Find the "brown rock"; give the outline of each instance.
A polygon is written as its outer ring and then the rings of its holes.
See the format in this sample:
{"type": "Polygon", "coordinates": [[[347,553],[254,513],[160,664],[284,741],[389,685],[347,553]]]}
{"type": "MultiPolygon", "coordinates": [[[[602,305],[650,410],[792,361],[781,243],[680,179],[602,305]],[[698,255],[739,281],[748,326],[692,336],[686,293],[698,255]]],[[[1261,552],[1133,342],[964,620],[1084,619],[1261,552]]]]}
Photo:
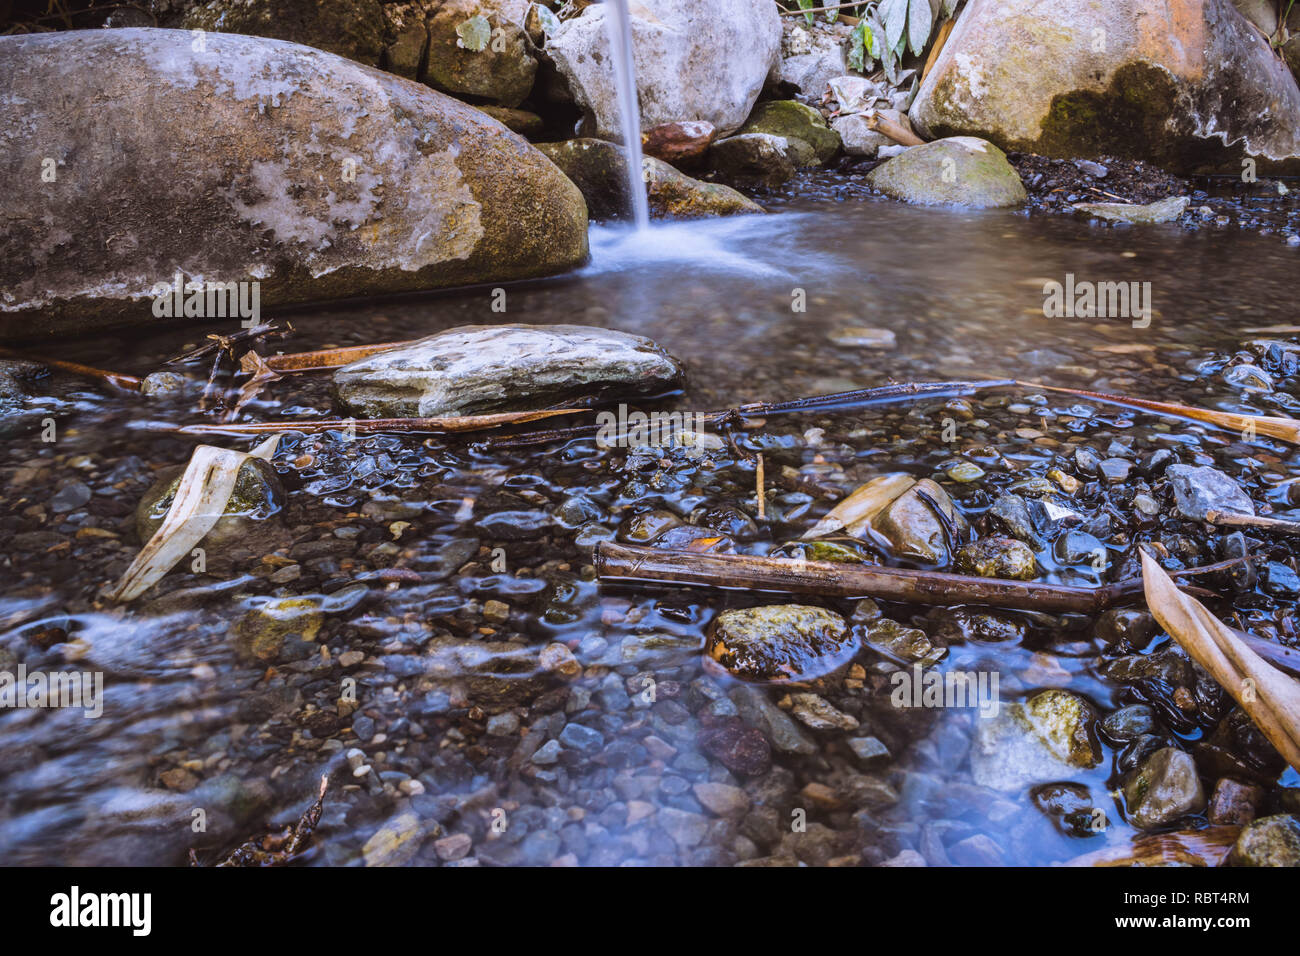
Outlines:
{"type": "Polygon", "coordinates": [[[694,168],[701,163],[717,132],[713,124],[702,120],[660,124],[644,131],[642,135],[642,150],[644,154],[654,157],[682,169],[694,168]]]}

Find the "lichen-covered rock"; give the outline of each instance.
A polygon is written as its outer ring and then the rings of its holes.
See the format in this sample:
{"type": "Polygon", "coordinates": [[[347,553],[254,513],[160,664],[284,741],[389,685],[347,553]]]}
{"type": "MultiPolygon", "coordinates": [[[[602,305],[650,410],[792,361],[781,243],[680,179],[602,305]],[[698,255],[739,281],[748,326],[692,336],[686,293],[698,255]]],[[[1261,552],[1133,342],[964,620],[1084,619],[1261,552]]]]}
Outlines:
{"type": "Polygon", "coordinates": [[[522,18],[514,19],[501,3],[487,0],[445,0],[434,7],[428,22],[429,40],[426,72],[420,79],[434,88],[454,95],[485,99],[502,106],[515,107],[531,93],[538,65],[532,43],[523,29],[522,18]]]}
{"type": "Polygon", "coordinates": [[[763,133],[805,142],[811,147],[812,157],[802,165],[813,165],[825,163],[833,157],[840,148],[840,135],[828,127],[825,120],[818,110],[794,100],[762,102],[756,107],[739,131],[740,134],[763,133]]]}
{"type": "Polygon", "coordinates": [[[969,136],[954,136],[910,148],[874,169],[867,177],[869,184],[890,196],[907,202],[926,205],[949,204],[980,208],[1015,206],[1024,202],[1027,195],[1018,175],[1001,150],[987,141],[969,136]]]}
{"type": "Polygon", "coordinates": [[[1142,3],[1099,3],[1092,0],[971,0],[919,90],[910,117],[920,133],[935,137],[966,135],[985,137],[1003,148],[1065,158],[1112,155],[1149,160],[1178,173],[1213,169],[1240,175],[1242,154],[1268,161],[1300,161],[1300,91],[1285,62],[1270,49],[1267,39],[1241,16],[1229,0],[1154,0],[1142,3]]]}
{"type": "Polygon", "coordinates": [[[825,675],[843,664],[857,647],[845,621],[837,614],[819,607],[802,605],[774,605],[722,612],[710,624],[707,653],[736,677],[760,681],[806,679],[825,675]]]}
{"type": "Polygon", "coordinates": [[[1171,746],[1155,751],[1125,783],[1123,789],[1129,822],[1139,829],[1148,829],[1172,822],[1188,814],[1200,812],[1206,805],[1205,795],[1192,755],[1171,746]]]}
{"type": "Polygon", "coordinates": [[[291,635],[304,642],[316,641],[325,616],[319,600],[308,597],[286,597],[272,599],[248,612],[235,622],[234,631],[236,649],[244,659],[271,662],[279,657],[285,642],[291,635]]]}
{"type": "Polygon", "coordinates": [[[512,131],[526,137],[531,138],[541,135],[544,128],[544,122],[540,116],[530,111],[505,107],[486,105],[481,105],[479,109],[512,131]]]}
{"type": "Polygon", "coordinates": [[[986,537],[962,546],[957,550],[954,561],[956,569],[962,573],[1003,579],[1030,580],[1035,577],[1037,570],[1034,552],[1027,545],[1015,538],[986,537]]]}
{"type": "Polygon", "coordinates": [[[1253,821],[1243,829],[1225,861],[1225,865],[1241,867],[1300,867],[1300,819],[1291,814],[1278,814],[1253,821]]]}
{"type": "MultiPolygon", "coordinates": [[[[580,189],[590,209],[592,219],[621,219],[630,216],[631,203],[626,176],[626,157],[620,145],[597,139],[579,138],[563,142],[538,144],[538,148],[560,168],[580,189]]],[[[722,184],[703,182],[688,176],[661,160],[646,155],[643,159],[643,171],[652,218],[694,218],[763,212],[761,207],[735,190],[722,184]]]]}
{"type": "Polygon", "coordinates": [[[338,369],[333,375],[337,395],[350,413],[363,417],[448,417],[541,407],[570,398],[607,394],[630,396],[660,394],[678,385],[683,375],[680,364],[650,339],[622,332],[584,326],[512,324],[508,325],[456,327],[396,349],[378,353],[338,369]]]}
{"type": "Polygon", "coordinates": [[[211,0],[191,6],[177,25],[186,32],[196,30],[263,37],[293,42],[340,55],[371,66],[378,66],[385,43],[385,10],[380,0],[211,0]]]}
{"type": "Polygon", "coordinates": [[[120,29],[0,37],[0,168],[8,181],[36,184],[0,197],[0,338],[27,338],[96,326],[158,324],[159,291],[178,273],[211,283],[258,283],[260,307],[542,275],[579,265],[587,256],[586,210],[580,193],[542,155],[478,111],[434,91],[322,51],[275,40],[219,33],[205,35],[201,47],[189,33],[174,30],[120,29]]]}
{"type": "MultiPolygon", "coordinates": [[[[631,5],[632,45],[642,128],[675,121],[706,120],[724,136],[738,129],[749,114],[779,53],[781,26],[776,6],[768,0],[713,0],[705,5],[696,0],[642,0],[631,5]]],[[[567,81],[579,106],[585,110],[595,135],[609,140],[622,138],[606,17],[609,5],[600,3],[587,6],[580,16],[566,20],[546,41],[546,51],[567,81]]]]}

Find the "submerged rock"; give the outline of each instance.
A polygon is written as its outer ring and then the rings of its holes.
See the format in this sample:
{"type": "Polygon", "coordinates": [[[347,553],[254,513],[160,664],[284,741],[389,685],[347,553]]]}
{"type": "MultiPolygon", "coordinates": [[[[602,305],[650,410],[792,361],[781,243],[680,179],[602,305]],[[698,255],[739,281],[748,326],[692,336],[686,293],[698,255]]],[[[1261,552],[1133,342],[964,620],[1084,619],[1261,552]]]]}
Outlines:
{"type": "Polygon", "coordinates": [[[1254,515],[1254,505],[1250,498],[1235,480],[1222,472],[1207,466],[1198,467],[1181,464],[1168,466],[1165,473],[1173,489],[1178,510],[1185,518],[1204,522],[1208,511],[1215,510],[1231,513],[1254,515]]]}
{"type": "Polygon", "coordinates": [[[954,136],[910,148],[873,170],[867,177],[868,184],[888,195],[907,202],[926,205],[951,204],[978,208],[1015,206],[1024,202],[1027,195],[1018,175],[1001,150],[987,141],[969,136],[954,136]]]}
{"type": "Polygon", "coordinates": [[[1169,823],[1190,813],[1196,813],[1205,808],[1206,800],[1192,755],[1172,747],[1165,747],[1155,752],[1126,782],[1123,789],[1129,822],[1141,829],[1148,829],[1169,823]]]}
{"type": "Polygon", "coordinates": [[[948,535],[944,523],[936,512],[935,504],[958,532],[964,532],[969,526],[941,485],[929,479],[920,479],[886,506],[882,512],[871,520],[870,526],[887,541],[892,551],[897,555],[946,566],[950,559],[948,535]]]}
{"type": "MultiPolygon", "coordinates": [[[[286,501],[286,493],[275,469],[270,463],[259,458],[248,458],[240,467],[234,487],[223,513],[203,539],[205,545],[218,548],[240,541],[248,535],[253,523],[270,517],[280,511],[286,501]]],[[[171,506],[186,466],[172,466],[161,471],[159,477],[141,498],[135,513],[135,527],[141,542],[147,542],[162,523],[171,506]]]]}
{"type": "Polygon", "coordinates": [[[763,102],[757,106],[739,131],[740,134],[761,133],[803,142],[810,148],[807,160],[798,165],[816,165],[825,163],[833,157],[840,148],[840,135],[828,127],[820,112],[813,108],[793,100],[763,102]]]}
{"type": "Polygon", "coordinates": [[[711,657],[733,674],[744,679],[764,681],[814,678],[832,672],[851,656],[857,645],[840,615],[819,607],[800,605],[774,605],[722,612],[710,625],[707,651],[711,657]]]}
{"type": "MultiPolygon", "coordinates": [[[[706,5],[694,0],[643,0],[631,6],[632,47],[642,128],[675,121],[700,120],[711,122],[722,136],[738,129],[748,115],[780,53],[781,25],[775,5],[765,0],[714,0],[706,5]]],[[[596,135],[606,138],[619,138],[621,131],[605,4],[591,4],[578,17],[567,19],[546,41],[546,50],[584,111],[596,135]]]]}
{"type": "Polygon", "coordinates": [[[1253,821],[1243,829],[1225,861],[1225,865],[1243,867],[1300,867],[1300,819],[1290,814],[1278,814],[1253,821]]]}
{"type": "Polygon", "coordinates": [[[1240,175],[1242,154],[1268,159],[1300,158],[1300,87],[1262,33],[1250,25],[1227,0],[1159,0],[1138,4],[1063,0],[1049,5],[1033,0],[978,0],[968,5],[919,90],[910,115],[919,132],[933,136],[969,135],[986,137],[1004,149],[1064,158],[1105,155],[1149,160],[1180,174],[1211,168],[1240,175]]]}
{"type": "Polygon", "coordinates": [[[1153,224],[1166,222],[1176,219],[1183,214],[1190,202],[1189,197],[1171,197],[1144,205],[1121,203],[1077,203],[1073,208],[1078,212],[1108,221],[1125,222],[1135,224],[1153,224]]]}
{"type": "Polygon", "coordinates": [[[1081,770],[1095,766],[1101,759],[1100,749],[1094,738],[1092,727],[1094,716],[1091,706],[1079,696],[1061,690],[1048,690],[1023,704],[1018,702],[1005,705],[995,717],[978,719],[971,755],[972,772],[975,783],[1006,792],[1022,790],[1030,785],[1073,780],[1081,770]]]}
{"type": "Polygon", "coordinates": [[[1037,570],[1034,551],[1016,538],[988,537],[964,545],[955,553],[955,566],[959,572],[988,577],[1021,580],[1031,580],[1036,576],[1037,570]]]}
{"type": "Polygon", "coordinates": [[[410,346],[379,353],[338,369],[333,377],[338,396],[350,413],[364,417],[431,417],[458,416],[537,407],[570,398],[610,393],[629,396],[661,393],[679,384],[683,374],[679,363],[649,339],[617,331],[581,326],[538,326],[517,324],[494,326],[462,326],[430,336],[410,346]]]}
{"type": "MultiPolygon", "coordinates": [[[[559,143],[539,144],[538,148],[576,184],[584,196],[594,219],[624,218],[630,216],[631,204],[626,175],[626,157],[620,145],[599,139],[579,138],[559,143]]],[[[735,190],[721,184],[703,182],[686,175],[667,163],[646,155],[643,159],[643,172],[652,218],[694,218],[763,212],[761,207],[735,190]]]]}
{"type": "MultiPolygon", "coordinates": [[[[546,275],[580,264],[587,256],[586,209],[580,193],[538,151],[473,108],[407,81],[305,46],[234,34],[206,34],[201,50],[187,31],[116,29],[0,37],[0,87],[23,106],[0,115],[2,154],[24,164],[45,156],[58,187],[8,192],[0,204],[0,242],[8,252],[0,263],[0,338],[25,338],[99,326],[149,324],[176,317],[175,296],[162,294],[179,273],[214,284],[245,283],[245,309],[256,288],[260,310],[291,303],[546,275]],[[195,130],[220,129],[222,149],[196,149],[195,130]],[[106,222],[113,221],[111,242],[97,229],[67,228],[69,223],[106,222]]],[[[205,296],[184,296],[181,319],[210,315],[211,286],[205,296]]],[[[222,315],[234,314],[228,289],[221,296],[222,315]]]]}

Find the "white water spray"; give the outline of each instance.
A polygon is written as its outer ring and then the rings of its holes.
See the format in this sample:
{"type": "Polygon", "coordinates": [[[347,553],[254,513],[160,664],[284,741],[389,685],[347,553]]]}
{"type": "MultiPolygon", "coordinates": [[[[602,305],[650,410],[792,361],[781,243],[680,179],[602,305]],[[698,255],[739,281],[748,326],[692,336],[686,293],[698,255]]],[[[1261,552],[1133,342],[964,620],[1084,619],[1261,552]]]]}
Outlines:
{"type": "Polygon", "coordinates": [[[631,200],[634,225],[638,231],[649,227],[649,207],[642,166],[640,117],[632,49],[631,16],[627,0],[605,0],[606,22],[611,44],[611,54],[623,136],[627,184],[631,200]]]}

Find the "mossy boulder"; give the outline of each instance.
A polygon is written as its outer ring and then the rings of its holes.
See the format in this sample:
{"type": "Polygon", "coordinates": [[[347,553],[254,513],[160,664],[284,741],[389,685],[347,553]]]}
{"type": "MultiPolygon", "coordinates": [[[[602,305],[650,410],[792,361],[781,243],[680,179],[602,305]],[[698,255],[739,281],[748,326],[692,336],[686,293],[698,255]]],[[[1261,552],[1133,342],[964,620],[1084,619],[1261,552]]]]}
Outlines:
{"type": "Polygon", "coordinates": [[[829,127],[818,110],[794,100],[778,100],[758,104],[740,130],[738,134],[764,133],[805,142],[812,148],[810,160],[800,165],[813,165],[822,164],[833,158],[840,148],[840,135],[829,127]]]}
{"type": "Polygon", "coordinates": [[[909,114],[914,127],[925,137],[968,135],[986,138],[1002,148],[1063,158],[1111,156],[1148,160],[1180,174],[1216,171],[1240,175],[1243,156],[1257,157],[1261,168],[1288,172],[1300,165],[1300,88],[1285,61],[1271,50],[1265,34],[1247,21],[1229,0],[1151,0],[1141,3],[1100,3],[1093,0],[971,0],[919,89],[909,114]]]}
{"type": "Polygon", "coordinates": [[[179,273],[211,283],[257,283],[260,307],[540,276],[577,266],[587,259],[587,215],[581,193],[534,147],[471,107],[422,86],[319,50],[271,39],[218,33],[205,35],[201,50],[190,33],[178,30],[116,29],[0,37],[0,86],[18,106],[0,114],[0,167],[9,181],[37,184],[0,197],[0,339],[29,338],[105,326],[156,325],[167,320],[159,292],[179,273]]]}
{"type": "Polygon", "coordinates": [[[867,178],[870,185],[891,197],[915,204],[932,205],[948,204],[979,208],[1018,206],[1024,202],[1027,195],[1018,175],[1001,150],[987,141],[967,136],[956,136],[912,147],[874,169],[867,178]]]}
{"type": "MultiPolygon", "coordinates": [[[[581,190],[594,219],[620,219],[629,217],[631,205],[626,176],[626,158],[621,145],[594,138],[579,138],[563,142],[538,144],[538,148],[581,190]]],[[[643,174],[646,184],[651,214],[654,218],[699,218],[737,214],[763,212],[761,207],[735,190],[721,184],[704,182],[688,176],[661,160],[646,155],[643,159],[643,174]]]]}
{"type": "Polygon", "coordinates": [[[248,612],[235,623],[234,633],[237,652],[245,659],[270,662],[278,658],[285,643],[291,636],[305,642],[315,642],[325,616],[319,600],[309,597],[287,597],[273,599],[248,612]]]}

